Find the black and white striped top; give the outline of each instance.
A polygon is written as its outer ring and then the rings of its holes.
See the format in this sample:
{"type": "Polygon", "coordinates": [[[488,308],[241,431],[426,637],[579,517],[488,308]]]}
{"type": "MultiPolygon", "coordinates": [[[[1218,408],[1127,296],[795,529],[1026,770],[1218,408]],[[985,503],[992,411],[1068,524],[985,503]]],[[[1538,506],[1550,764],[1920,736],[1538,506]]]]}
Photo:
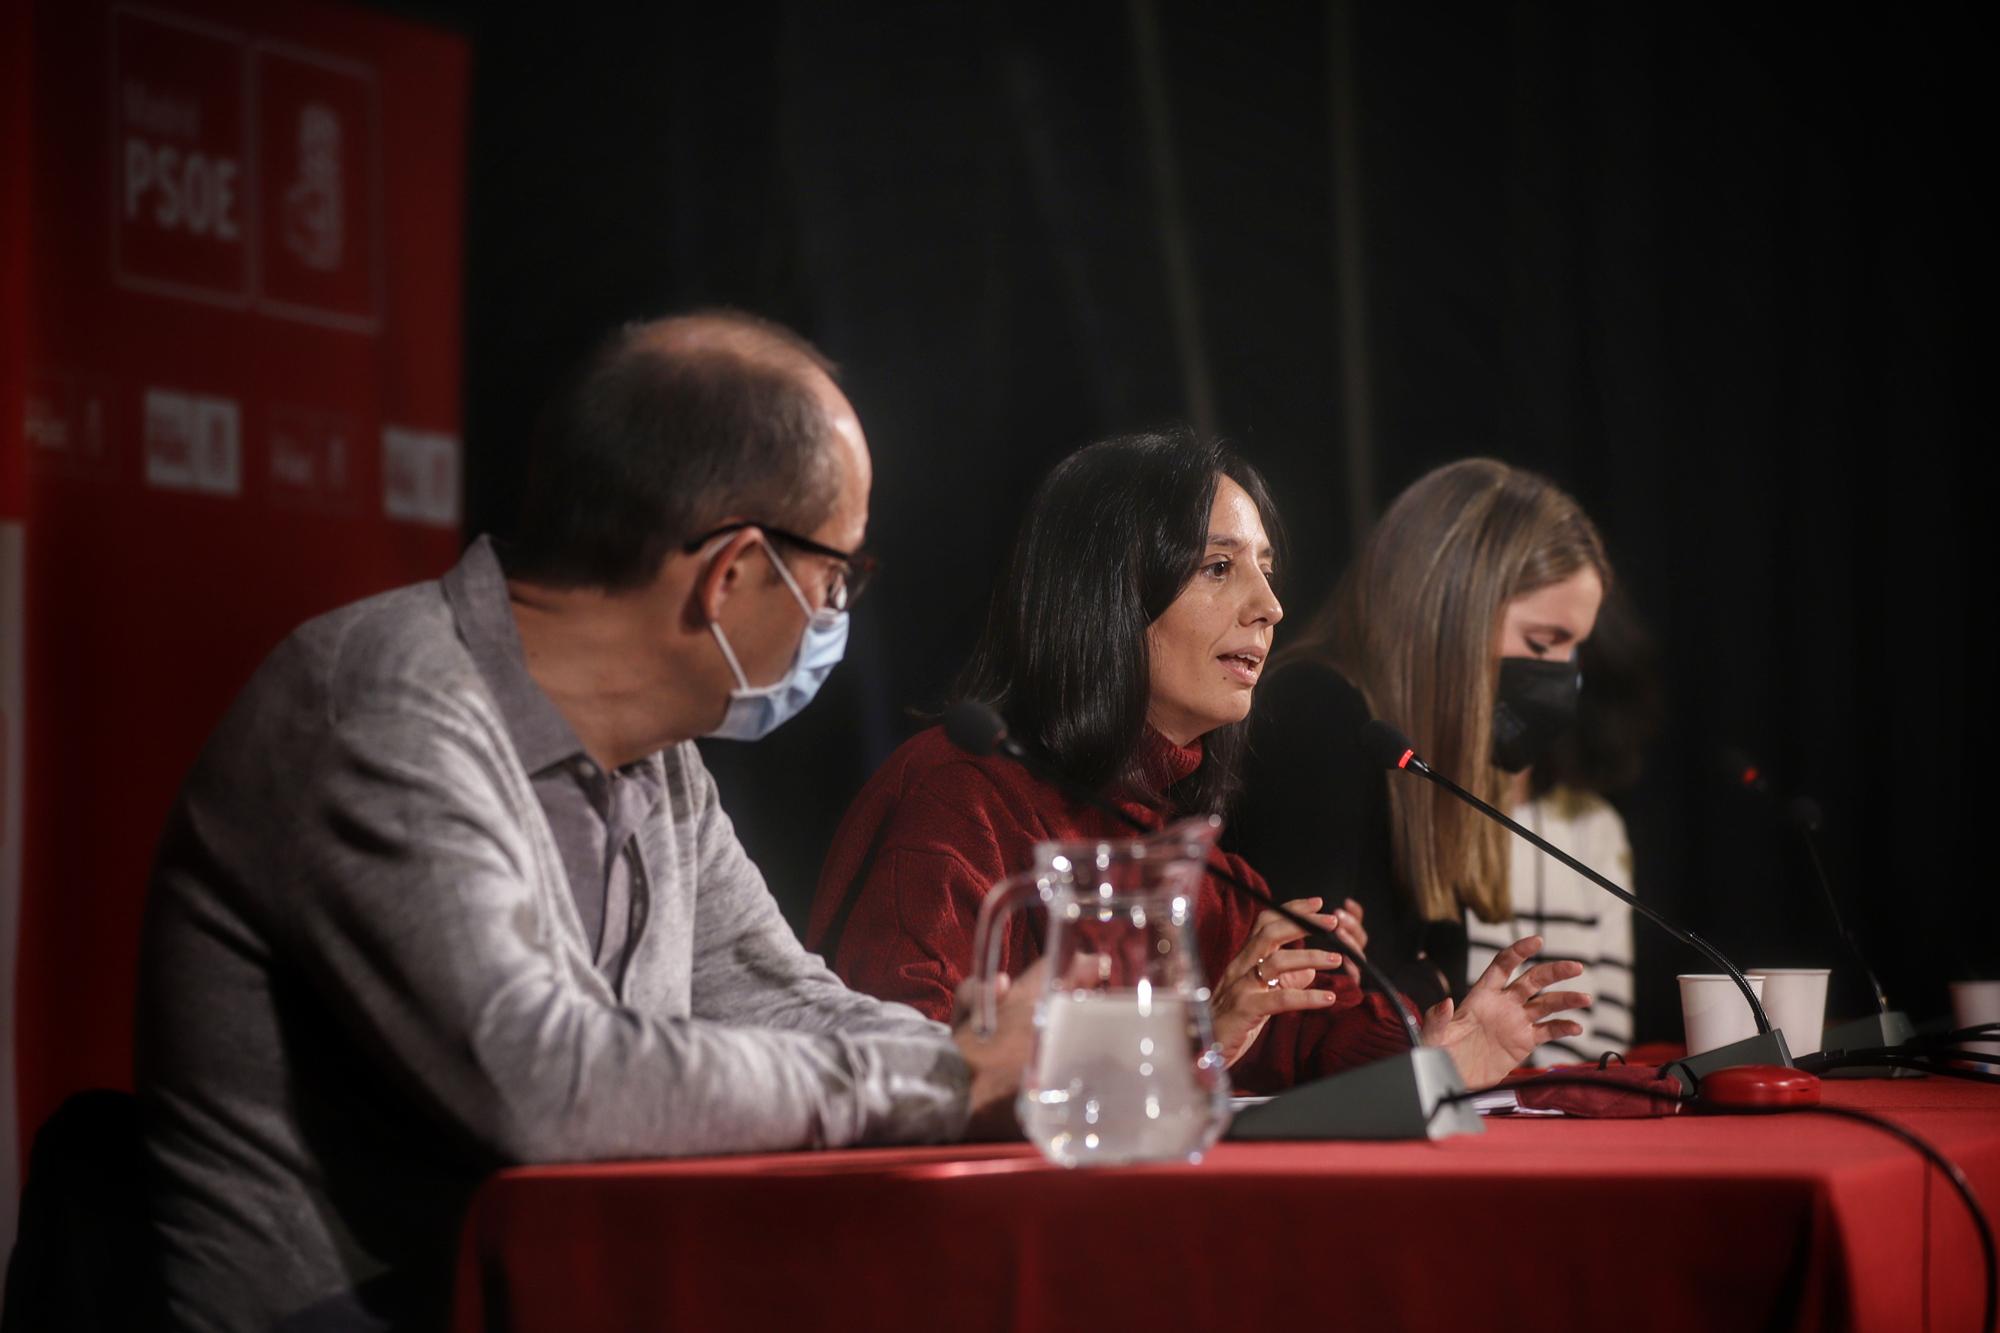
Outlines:
{"type": "MultiPolygon", "coordinates": [[[[1522,839],[1514,838],[1510,866],[1514,921],[1491,925],[1467,914],[1468,951],[1467,982],[1477,978],[1502,947],[1525,935],[1540,934],[1545,942],[1538,961],[1575,960],[1585,964],[1583,976],[1563,986],[1585,991],[1595,998],[1592,1009],[1569,1014],[1586,1026],[1584,1035],[1540,1046],[1530,1061],[1539,1067],[1596,1058],[1605,1051],[1625,1052],[1633,1033],[1633,951],[1630,907],[1522,839]]],[[[1514,819],[1634,893],[1631,850],[1623,821],[1609,803],[1594,794],[1558,788],[1512,811],[1514,819]]]]}

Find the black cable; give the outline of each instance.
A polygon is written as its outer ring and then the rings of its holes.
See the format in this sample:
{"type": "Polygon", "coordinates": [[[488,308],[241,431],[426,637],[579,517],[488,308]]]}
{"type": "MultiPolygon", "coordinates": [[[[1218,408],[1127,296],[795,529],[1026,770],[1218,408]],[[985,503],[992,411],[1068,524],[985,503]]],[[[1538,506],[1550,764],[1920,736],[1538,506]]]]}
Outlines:
{"type": "Polygon", "coordinates": [[[2000,1074],[1944,1063],[1935,1055],[1913,1055],[1900,1048],[1882,1048],[1869,1050],[1829,1052],[1801,1058],[1797,1067],[1821,1076],[1834,1069],[1881,1067],[1902,1068],[1939,1076],[2000,1085],[2000,1074]]]}
{"type": "Polygon", "coordinates": [[[1945,1176],[1964,1202],[1978,1234],[1985,1265],[1984,1311],[1981,1327],[1991,1333],[1996,1330],[1996,1299],[2000,1294],[2000,1257],[1996,1257],[1995,1240],[1991,1224],[1969,1181],[1957,1165],[1915,1132],[1884,1117],[1854,1108],[1820,1104],[1786,1108],[1778,1113],[1814,1112],[1871,1125],[1899,1139],[1920,1153],[1945,1176]]]}
{"type": "MultiPolygon", "coordinates": [[[[1905,1142],[1939,1170],[1962,1198],[1978,1235],[1985,1264],[1984,1312],[1981,1327],[1991,1333],[2000,1333],[1995,1321],[2000,1295],[2000,1258],[1997,1254],[1991,1223],[1968,1179],[1957,1165],[1916,1132],[1885,1117],[1855,1108],[1816,1104],[1773,1108],[1748,1114],[1773,1114],[1820,1113],[1873,1126],[1905,1142]]],[[[1605,1089],[1605,1081],[1578,1076],[1545,1075],[1514,1086],[1562,1084],[1605,1089]]],[[[1633,1095],[1659,1098],[1666,1101],[1699,1102],[1698,1085],[1696,1091],[1678,1096],[1636,1088],[1626,1089],[1633,1095]]],[[[1484,1092],[1456,1092],[1443,1095],[1430,1114],[1433,1119],[1444,1103],[1470,1100],[1497,1090],[1489,1089],[1484,1092]]]]}
{"type": "Polygon", "coordinates": [[[1978,1024],[1948,1032],[1914,1035],[1901,1044],[1905,1046],[1923,1046],[1952,1045],[1962,1041],[1983,1039],[2000,1035],[2000,1020],[1978,1024]]]}
{"type": "Polygon", "coordinates": [[[1920,1048],[1914,1051],[1905,1050],[1901,1052],[1906,1058],[1958,1064],[2000,1066],[2000,1057],[1989,1051],[1959,1047],[1940,1046],[1920,1048]]]}
{"type": "Polygon", "coordinates": [[[2000,1059],[1991,1052],[1946,1045],[1912,1047],[1900,1045],[1881,1047],[1866,1047],[1820,1053],[1835,1057],[1846,1058],[1883,1053],[1893,1054],[1905,1059],[1938,1062],[1957,1061],[1978,1064],[2000,1064],[2000,1059]]]}

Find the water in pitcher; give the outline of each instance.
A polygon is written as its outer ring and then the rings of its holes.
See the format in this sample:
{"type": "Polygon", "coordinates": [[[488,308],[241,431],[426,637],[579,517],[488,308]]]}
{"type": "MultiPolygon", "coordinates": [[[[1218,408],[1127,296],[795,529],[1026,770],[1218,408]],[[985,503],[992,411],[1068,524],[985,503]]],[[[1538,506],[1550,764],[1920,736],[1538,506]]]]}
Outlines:
{"type": "Polygon", "coordinates": [[[1185,996],[1144,989],[1059,990],[1044,997],[1038,1013],[1039,1038],[1034,1063],[1027,1073],[1019,1101],[1020,1119],[1028,1137],[1051,1160],[1065,1166],[1110,1165],[1133,1161],[1198,1160],[1219,1135],[1227,1119],[1227,1084],[1219,1051],[1206,1048],[1185,996]]]}

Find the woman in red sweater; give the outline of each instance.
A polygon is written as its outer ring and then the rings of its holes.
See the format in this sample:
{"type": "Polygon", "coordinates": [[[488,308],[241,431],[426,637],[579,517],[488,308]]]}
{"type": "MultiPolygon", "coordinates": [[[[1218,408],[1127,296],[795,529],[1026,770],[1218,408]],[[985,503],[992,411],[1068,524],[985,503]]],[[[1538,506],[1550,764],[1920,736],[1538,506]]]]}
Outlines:
{"type": "MultiPolygon", "coordinates": [[[[1185,432],[1117,438],[1085,448],[1059,464],[1038,490],[957,696],[993,704],[1015,737],[1074,788],[1097,791],[1151,822],[1224,809],[1237,784],[1245,718],[1282,609],[1275,593],[1278,519],[1260,475],[1230,451],[1185,432]]],[[[1037,841],[1131,837],[1128,829],[1001,756],[976,757],[958,749],[934,726],[902,745],[866,785],[841,824],[823,869],[805,940],[851,985],[947,1021],[968,968],[980,901],[994,883],[1029,864],[1037,841]]],[[[1361,994],[1352,962],[1302,940],[1300,930],[1208,875],[1196,903],[1198,946],[1209,972],[1215,1034],[1240,1090],[1267,1091],[1404,1050],[1408,1042],[1383,996],[1361,994]]],[[[1541,964],[1510,984],[1507,976],[1539,943],[1528,939],[1503,956],[1456,1010],[1448,999],[1425,1015],[1425,1042],[1448,1046],[1470,1086],[1496,1081],[1541,1041],[1581,1030],[1549,1014],[1584,1003],[1584,996],[1543,989],[1581,970],[1571,963],[1541,964]]],[[[1353,951],[1367,944],[1358,908],[1304,897],[1290,902],[1353,951]]],[[[1017,972],[1039,953],[1026,913],[1015,915],[1003,948],[1003,967],[1017,972]]],[[[1261,887],[1254,869],[1231,856],[1231,870],[1261,887]]]]}

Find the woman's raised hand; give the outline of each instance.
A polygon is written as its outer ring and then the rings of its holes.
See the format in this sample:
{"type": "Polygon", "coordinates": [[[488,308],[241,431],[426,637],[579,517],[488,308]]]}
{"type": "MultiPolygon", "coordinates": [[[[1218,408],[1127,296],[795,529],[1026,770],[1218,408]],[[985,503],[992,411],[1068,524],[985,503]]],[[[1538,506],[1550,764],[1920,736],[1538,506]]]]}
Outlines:
{"type": "Polygon", "coordinates": [[[1583,1027],[1575,1021],[1550,1018],[1551,1014],[1588,1007],[1591,998],[1583,992],[1549,990],[1550,985],[1580,976],[1584,966],[1574,961],[1540,963],[1511,981],[1514,971],[1541,950],[1543,940],[1529,935],[1500,951],[1467,993],[1464,1004],[1456,1006],[1449,997],[1427,1011],[1423,1025],[1423,1042],[1448,1049],[1467,1087],[1476,1090],[1498,1082],[1519,1065],[1538,1044],[1551,1039],[1581,1035],[1583,1027]]]}
{"type": "MultiPolygon", "coordinates": [[[[1289,947],[1304,937],[1305,932],[1277,913],[1268,911],[1258,914],[1247,942],[1222,970],[1210,995],[1215,1035],[1228,1064],[1235,1064],[1252,1046],[1273,1014],[1301,1010],[1329,1010],[1359,1002],[1358,990],[1338,991],[1312,988],[1319,971],[1345,969],[1352,975],[1354,965],[1337,952],[1289,947]]],[[[1323,900],[1315,897],[1289,901],[1284,906],[1352,944],[1356,942],[1347,932],[1361,929],[1351,901],[1343,910],[1330,914],[1317,914],[1323,900]]],[[[1365,932],[1358,939],[1365,945],[1365,932]]]]}

